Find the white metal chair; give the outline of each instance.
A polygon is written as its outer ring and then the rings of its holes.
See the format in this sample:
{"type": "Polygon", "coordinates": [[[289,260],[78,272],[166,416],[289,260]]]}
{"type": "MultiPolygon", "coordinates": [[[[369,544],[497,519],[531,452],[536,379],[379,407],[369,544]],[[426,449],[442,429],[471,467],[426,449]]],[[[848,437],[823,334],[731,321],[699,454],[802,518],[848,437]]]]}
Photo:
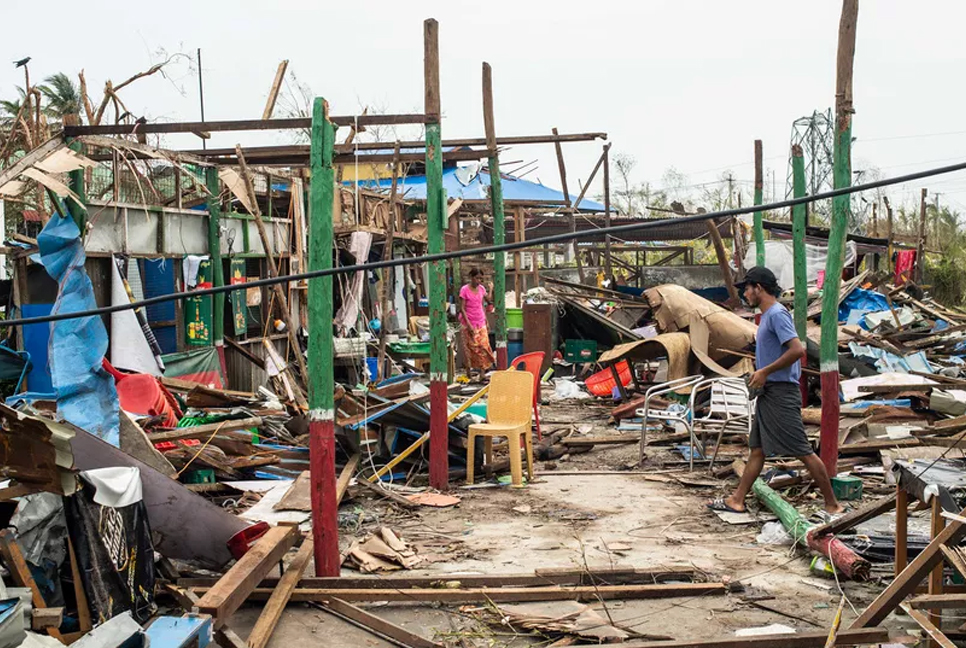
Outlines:
{"type": "MultiPolygon", "coordinates": [[[[694,387],[705,378],[700,375],[693,375],[652,386],[646,391],[644,407],[636,410],[636,416],[642,417],[642,424],[640,444],[639,461],[643,462],[645,456],[646,436],[647,425],[651,421],[660,421],[666,423],[680,423],[686,428],[693,443],[693,436],[690,406],[684,406],[679,409],[673,409],[651,407],[651,400],[673,392],[677,392],[694,387]]],[[[692,453],[692,467],[693,465],[693,451],[692,453]]]]}
{"type": "Polygon", "coordinates": [[[703,432],[699,442],[695,430],[699,428],[717,427],[718,434],[713,455],[710,462],[709,471],[713,469],[724,432],[729,428],[747,434],[751,432],[753,409],[747,386],[743,378],[712,378],[700,381],[692,390],[689,409],[692,413],[691,431],[691,449],[693,457],[694,446],[698,445],[702,455],[705,456],[706,444],[706,436],[703,432]],[[707,406],[707,411],[699,416],[694,413],[698,411],[696,404],[696,397],[710,388],[710,401],[707,406]]]}

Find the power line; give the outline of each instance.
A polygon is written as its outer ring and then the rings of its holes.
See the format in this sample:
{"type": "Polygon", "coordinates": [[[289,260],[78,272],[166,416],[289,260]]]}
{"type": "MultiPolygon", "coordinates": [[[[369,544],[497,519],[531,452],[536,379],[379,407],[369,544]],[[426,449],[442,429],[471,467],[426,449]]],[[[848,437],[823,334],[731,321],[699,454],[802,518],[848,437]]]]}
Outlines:
{"type": "Polygon", "coordinates": [[[97,308],[73,313],[53,313],[43,316],[5,320],[0,322],[1,326],[20,326],[96,316],[146,307],[177,300],[287,283],[335,275],[352,273],[494,253],[506,252],[554,243],[562,243],[603,234],[620,235],[671,225],[727,218],[749,214],[758,211],[774,211],[794,206],[932,177],[966,170],[966,161],[955,164],[921,171],[909,174],[838,189],[810,196],[786,199],[770,203],[689,216],[651,220],[573,232],[568,232],[517,242],[425,255],[418,257],[393,259],[266,278],[246,282],[154,297],[131,303],[97,308]]]}

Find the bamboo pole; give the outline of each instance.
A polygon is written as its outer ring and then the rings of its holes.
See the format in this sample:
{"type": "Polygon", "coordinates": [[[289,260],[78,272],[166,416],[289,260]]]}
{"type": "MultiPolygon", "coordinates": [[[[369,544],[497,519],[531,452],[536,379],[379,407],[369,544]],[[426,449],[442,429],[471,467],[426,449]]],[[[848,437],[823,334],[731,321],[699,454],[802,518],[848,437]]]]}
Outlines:
{"type": "MultiPolygon", "coordinates": [[[[313,371],[308,383],[310,411],[309,418],[312,527],[316,576],[334,577],[339,575],[341,563],[338,542],[338,511],[335,454],[333,347],[333,281],[331,275],[308,280],[309,340],[309,358],[313,371]]],[[[316,98],[314,102],[311,135],[311,166],[309,240],[309,265],[313,271],[333,268],[333,218],[335,190],[333,160],[335,128],[328,118],[328,106],[324,99],[316,98]]]]}
{"type": "MultiPolygon", "coordinates": [[[[792,207],[793,249],[794,289],[794,317],[797,335],[805,346],[807,338],[808,301],[807,288],[807,262],[805,240],[807,213],[805,203],[792,207]]],[[[806,187],[803,151],[800,145],[792,145],[793,195],[796,199],[806,195],[806,187]]],[[[804,371],[807,357],[804,353],[801,360],[802,370],[800,381],[803,407],[807,406],[807,379],[804,371]]]]}
{"type": "MultiPolygon", "coordinates": [[[[433,261],[429,275],[431,345],[430,352],[430,486],[439,490],[448,490],[447,355],[445,295],[446,291],[446,266],[444,261],[433,261]]],[[[440,117],[440,100],[438,23],[434,18],[424,21],[424,79],[426,126],[426,171],[427,193],[428,250],[431,255],[443,252],[446,226],[446,198],[443,186],[440,117]]]]}
{"type": "MultiPolygon", "coordinates": [[[[378,356],[377,380],[382,380],[386,378],[385,371],[386,351],[390,305],[389,294],[395,278],[395,268],[385,268],[383,272],[383,279],[381,283],[380,292],[381,323],[378,356]]],[[[397,204],[396,195],[399,172],[399,164],[398,160],[400,148],[398,140],[393,151],[395,160],[393,166],[390,196],[388,232],[383,253],[383,260],[392,259],[395,233],[397,204]]]]}
{"type": "MultiPolygon", "coordinates": [[[[208,191],[208,246],[212,267],[212,287],[224,286],[224,274],[220,240],[220,221],[221,217],[220,192],[220,184],[217,169],[209,166],[206,170],[206,183],[208,191]]],[[[222,373],[226,381],[228,376],[226,362],[224,342],[224,319],[225,293],[213,294],[213,319],[212,328],[214,345],[218,355],[222,373]]]]}
{"type": "MultiPolygon", "coordinates": [[[[492,88],[492,70],[490,64],[483,62],[483,106],[490,186],[489,192],[494,231],[494,245],[501,245],[505,243],[505,213],[502,192],[502,179],[500,173],[495,126],[495,115],[492,88]]],[[[506,286],[506,252],[496,252],[493,259],[494,273],[494,288],[492,297],[496,307],[496,315],[495,338],[497,365],[498,370],[506,370],[508,362],[507,349],[506,304],[505,296],[506,286]]]]}
{"type": "MultiPolygon", "coordinates": [[[[568,214],[569,218],[569,226],[571,234],[576,232],[576,217],[575,210],[572,205],[568,189],[565,163],[561,144],[558,139],[555,143],[555,149],[565,205],[565,210],[568,214]]],[[[585,274],[583,268],[576,241],[571,243],[574,247],[574,254],[577,266],[579,279],[582,284],[585,279],[585,274]]],[[[553,127],[552,132],[556,139],[558,135],[558,129],[553,127]]]]}
{"type": "MultiPolygon", "coordinates": [[[[845,242],[850,209],[850,196],[842,195],[834,198],[829,238],[823,297],[820,358],[822,407],[821,438],[821,457],[830,476],[837,473],[839,414],[838,312],[845,242]]],[[[851,150],[852,84],[858,5],[858,0],[843,0],[838,39],[833,180],[835,189],[850,187],[851,182],[851,150]]]]}
{"type": "MultiPolygon", "coordinates": [[[[754,159],[755,169],[754,192],[754,205],[761,205],[763,202],[763,159],[762,140],[755,140],[754,145],[754,159]]],[[[764,266],[766,261],[764,244],[763,213],[760,211],[754,211],[754,234],[756,249],[756,266],[764,266]]]]}

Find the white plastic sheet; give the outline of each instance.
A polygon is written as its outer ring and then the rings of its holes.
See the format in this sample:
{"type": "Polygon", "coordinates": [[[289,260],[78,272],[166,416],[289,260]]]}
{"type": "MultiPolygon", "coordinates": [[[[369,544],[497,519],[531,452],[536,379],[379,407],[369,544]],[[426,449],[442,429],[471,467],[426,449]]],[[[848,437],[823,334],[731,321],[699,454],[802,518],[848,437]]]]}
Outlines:
{"type": "MultiPolygon", "coordinates": [[[[794,288],[794,262],[793,242],[789,240],[766,240],[765,245],[765,265],[775,274],[780,286],[784,289],[794,288]]],[[[827,246],[809,244],[805,244],[807,263],[806,275],[809,283],[813,284],[817,282],[820,271],[824,272],[826,266],[827,252],[827,246]]],[[[856,261],[856,248],[854,242],[846,242],[844,266],[848,267],[856,261]]],[[[745,268],[750,268],[756,265],[756,245],[752,242],[749,247],[743,262],[745,268]]]]}

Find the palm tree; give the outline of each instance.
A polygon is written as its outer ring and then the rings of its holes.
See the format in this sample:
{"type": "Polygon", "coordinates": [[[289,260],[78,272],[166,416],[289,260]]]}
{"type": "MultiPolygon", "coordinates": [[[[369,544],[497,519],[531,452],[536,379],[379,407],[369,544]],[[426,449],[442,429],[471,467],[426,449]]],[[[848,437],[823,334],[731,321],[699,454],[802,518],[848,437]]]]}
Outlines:
{"type": "Polygon", "coordinates": [[[18,98],[14,100],[0,100],[0,112],[1,110],[0,119],[5,122],[16,117],[20,110],[25,98],[25,93],[24,88],[17,86],[18,98]]]}
{"type": "Polygon", "coordinates": [[[61,119],[65,125],[78,125],[80,121],[81,100],[80,93],[77,86],[70,77],[63,73],[57,73],[46,78],[45,83],[38,88],[47,100],[47,104],[43,111],[50,117],[61,119]]]}

